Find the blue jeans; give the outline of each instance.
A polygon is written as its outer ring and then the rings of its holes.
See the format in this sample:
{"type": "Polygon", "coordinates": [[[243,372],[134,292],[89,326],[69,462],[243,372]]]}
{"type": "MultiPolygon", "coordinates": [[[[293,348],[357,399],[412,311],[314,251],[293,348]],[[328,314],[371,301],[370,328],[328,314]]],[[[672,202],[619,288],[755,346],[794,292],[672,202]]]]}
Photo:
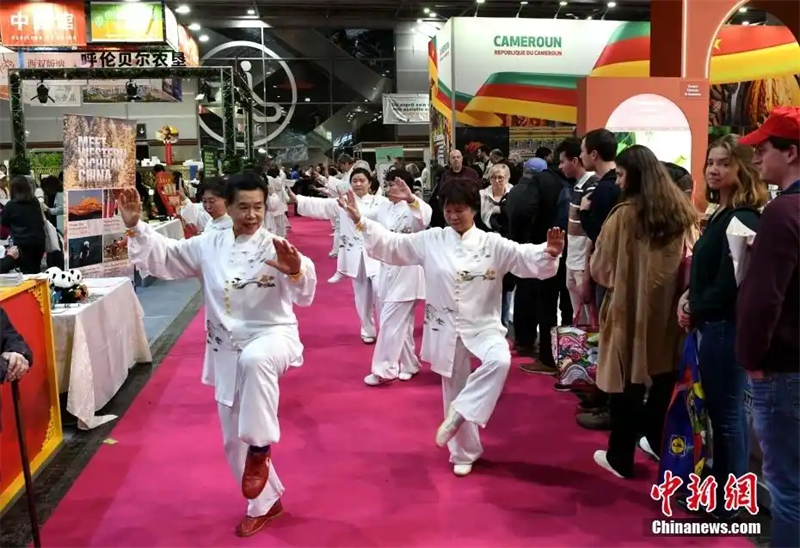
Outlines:
{"type": "Polygon", "coordinates": [[[771,502],[771,547],[776,548],[800,547],[800,373],[775,373],[761,380],[752,380],[753,406],[753,426],[763,454],[762,475],[770,494],[771,502]]]}
{"type": "MultiPolygon", "coordinates": [[[[749,386],[748,376],[745,370],[737,361],[735,355],[735,323],[731,321],[705,322],[697,327],[702,337],[698,349],[698,363],[709,416],[713,431],[713,463],[712,474],[717,483],[717,501],[724,501],[724,487],[730,473],[738,478],[747,473],[750,453],[747,418],[745,407],[745,393],[749,386]]],[[[724,515],[724,507],[718,504],[717,512],[724,515]]]]}

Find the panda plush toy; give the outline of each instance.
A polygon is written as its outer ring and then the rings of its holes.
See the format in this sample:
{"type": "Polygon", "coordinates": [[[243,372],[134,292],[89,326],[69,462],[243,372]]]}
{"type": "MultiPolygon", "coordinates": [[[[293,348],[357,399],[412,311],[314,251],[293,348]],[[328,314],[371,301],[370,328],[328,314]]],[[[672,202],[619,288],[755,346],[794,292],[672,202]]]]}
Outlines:
{"type": "Polygon", "coordinates": [[[51,267],[46,272],[53,296],[53,304],[72,304],[84,301],[88,296],[88,291],[83,281],[83,277],[81,272],[76,270],[63,271],[56,267],[51,267]]]}

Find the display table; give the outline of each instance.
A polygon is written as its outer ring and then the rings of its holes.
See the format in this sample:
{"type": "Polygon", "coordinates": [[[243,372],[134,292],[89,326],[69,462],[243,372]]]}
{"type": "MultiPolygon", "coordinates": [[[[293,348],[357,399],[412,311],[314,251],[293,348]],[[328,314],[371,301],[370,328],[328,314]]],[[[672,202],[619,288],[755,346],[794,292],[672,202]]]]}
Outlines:
{"type": "Polygon", "coordinates": [[[62,391],[67,392],[67,411],[77,417],[79,429],[91,429],[114,419],[115,415],[95,416],[96,411],[106,405],[117,392],[127,377],[129,369],[137,363],[150,363],[152,358],[143,322],[144,314],[129,278],[99,278],[85,280],[89,295],[87,302],[70,305],[56,305],[52,311],[58,383],[62,391]]]}
{"type": "MultiPolygon", "coordinates": [[[[11,322],[31,349],[33,360],[30,370],[19,382],[21,410],[31,472],[35,476],[49,461],[62,445],[63,439],[53,341],[48,284],[42,280],[28,280],[15,287],[0,289],[0,304],[8,315],[11,322]]],[[[0,385],[0,400],[2,407],[2,428],[0,436],[0,513],[25,489],[10,383],[0,385]]]]}
{"type": "Polygon", "coordinates": [[[184,231],[183,226],[180,220],[178,218],[167,221],[152,223],[149,225],[157,232],[168,238],[178,240],[184,239],[184,231]]]}

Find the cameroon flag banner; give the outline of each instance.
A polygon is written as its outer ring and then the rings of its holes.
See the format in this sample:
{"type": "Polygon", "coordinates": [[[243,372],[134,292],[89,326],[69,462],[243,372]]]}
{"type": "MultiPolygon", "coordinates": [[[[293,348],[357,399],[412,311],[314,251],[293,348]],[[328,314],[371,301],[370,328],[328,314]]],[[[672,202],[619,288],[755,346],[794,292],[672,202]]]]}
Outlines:
{"type": "MultiPolygon", "coordinates": [[[[454,45],[454,81],[449,87],[441,85],[442,78],[437,74],[435,107],[449,110],[455,93],[456,121],[475,126],[499,126],[503,124],[502,116],[515,115],[574,124],[577,118],[577,81],[584,77],[649,77],[650,27],[649,22],[627,22],[554,20],[539,28],[530,29],[531,20],[463,18],[466,32],[461,33],[462,19],[457,18],[454,45]],[[517,33],[530,35],[514,40],[504,39],[514,31],[509,28],[519,21],[526,22],[527,27],[520,27],[517,33]],[[562,26],[559,39],[553,40],[542,38],[557,33],[562,26]],[[605,36],[603,45],[598,44],[597,36],[605,36]],[[496,36],[501,31],[506,37],[496,36]]],[[[711,57],[710,78],[712,84],[744,82],[792,75],[800,72],[800,49],[789,29],[776,26],[746,26],[730,25],[722,28],[715,42],[711,57]]],[[[434,46],[430,66],[437,71],[434,46]]]]}

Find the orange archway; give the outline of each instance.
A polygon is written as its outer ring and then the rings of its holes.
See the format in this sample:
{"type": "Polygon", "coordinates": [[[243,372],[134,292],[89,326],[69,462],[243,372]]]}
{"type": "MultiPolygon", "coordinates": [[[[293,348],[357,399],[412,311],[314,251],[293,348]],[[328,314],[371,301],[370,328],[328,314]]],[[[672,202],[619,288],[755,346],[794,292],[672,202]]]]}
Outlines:
{"type": "Polygon", "coordinates": [[[624,85],[616,78],[586,78],[579,86],[578,131],[583,132],[593,127],[603,127],[618,104],[636,94],[656,93],[674,101],[685,114],[692,132],[692,152],[691,163],[693,175],[696,182],[694,200],[698,208],[705,209],[703,168],[708,140],[709,65],[717,35],[725,23],[743,6],[766,11],[781,20],[796,38],[800,42],[800,3],[781,0],[661,0],[651,3],[650,66],[650,78],[626,79],[624,85]]]}

